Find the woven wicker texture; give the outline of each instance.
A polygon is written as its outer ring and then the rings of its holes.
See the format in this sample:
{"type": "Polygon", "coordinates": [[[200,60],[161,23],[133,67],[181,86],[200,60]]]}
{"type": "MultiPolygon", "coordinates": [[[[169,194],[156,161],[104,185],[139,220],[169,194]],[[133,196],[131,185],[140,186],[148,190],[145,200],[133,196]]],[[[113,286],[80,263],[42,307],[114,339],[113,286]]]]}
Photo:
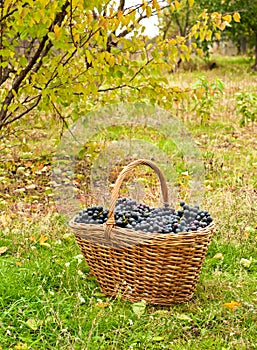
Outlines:
{"type": "Polygon", "coordinates": [[[213,223],[205,228],[194,232],[159,234],[141,232],[115,226],[114,209],[121,185],[127,173],[137,166],[143,164],[149,166],[155,171],[159,178],[163,201],[167,206],[168,200],[168,189],[163,175],[160,170],[152,161],[141,159],[131,163],[122,170],[117,179],[111,195],[111,200],[108,219],[105,225],[83,224],[75,223],[73,218],[69,224],[74,233],[79,247],[87,263],[98,282],[101,290],[104,294],[115,297],[119,295],[124,299],[134,302],[144,300],[148,303],[154,304],[169,305],[173,303],[180,303],[188,301],[193,295],[200,273],[205,255],[209,245],[214,227],[213,223]]]}

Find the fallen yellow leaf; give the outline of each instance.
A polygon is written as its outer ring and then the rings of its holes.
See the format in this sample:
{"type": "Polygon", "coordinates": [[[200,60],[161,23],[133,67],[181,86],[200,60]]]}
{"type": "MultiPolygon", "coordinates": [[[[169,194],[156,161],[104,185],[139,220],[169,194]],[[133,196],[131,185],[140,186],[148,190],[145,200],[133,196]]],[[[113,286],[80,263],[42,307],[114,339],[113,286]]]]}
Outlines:
{"type": "Polygon", "coordinates": [[[245,231],[243,235],[243,239],[246,240],[249,238],[250,232],[246,231],[245,231]]]}
{"type": "Polygon", "coordinates": [[[224,259],[224,255],[223,257],[222,253],[216,253],[213,257],[214,259],[218,259],[223,260],[224,259]]]}
{"type": "Polygon", "coordinates": [[[232,18],[232,16],[228,14],[228,15],[223,16],[223,20],[229,23],[231,22],[232,18]]]}
{"type": "Polygon", "coordinates": [[[240,261],[240,265],[244,266],[245,268],[249,268],[251,265],[253,260],[251,256],[249,259],[242,258],[240,261]]]}
{"type": "Polygon", "coordinates": [[[19,343],[13,347],[15,348],[13,349],[18,350],[26,350],[27,348],[27,344],[25,343],[19,343]]]}
{"type": "Polygon", "coordinates": [[[107,302],[100,302],[96,304],[96,307],[100,308],[104,308],[108,306],[110,304],[107,302]]]}
{"type": "Polygon", "coordinates": [[[39,245],[40,243],[41,245],[47,241],[48,239],[48,237],[47,237],[42,234],[40,237],[39,241],[39,245]]]}
{"type": "Polygon", "coordinates": [[[233,301],[226,303],[223,304],[224,308],[225,307],[233,311],[234,311],[234,310],[235,307],[239,307],[240,305],[240,303],[233,301]]]}
{"type": "Polygon", "coordinates": [[[7,246],[3,246],[1,247],[0,248],[0,255],[4,254],[8,249],[8,247],[7,246]]]}
{"type": "Polygon", "coordinates": [[[33,234],[30,238],[30,242],[31,241],[35,243],[36,242],[36,238],[33,234]]]}
{"type": "Polygon", "coordinates": [[[43,242],[41,243],[40,244],[40,245],[45,247],[49,248],[52,246],[48,243],[43,242]]]}
{"type": "Polygon", "coordinates": [[[0,214],[0,223],[5,227],[7,227],[11,220],[10,216],[6,214],[2,214],[1,216],[0,214]]]}
{"type": "Polygon", "coordinates": [[[240,22],[240,14],[237,12],[233,14],[233,18],[235,22],[240,22]]]}

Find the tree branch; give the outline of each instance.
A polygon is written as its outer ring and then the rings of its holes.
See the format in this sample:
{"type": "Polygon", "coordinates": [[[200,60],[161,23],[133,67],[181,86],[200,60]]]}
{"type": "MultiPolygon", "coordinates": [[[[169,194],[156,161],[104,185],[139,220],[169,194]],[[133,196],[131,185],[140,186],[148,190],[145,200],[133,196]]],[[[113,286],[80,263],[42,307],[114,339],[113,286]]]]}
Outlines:
{"type": "Polygon", "coordinates": [[[178,26],[180,34],[180,36],[183,36],[183,30],[182,26],[178,17],[178,15],[175,11],[174,16],[175,20],[178,26]]]}
{"type": "Polygon", "coordinates": [[[25,111],[21,113],[17,116],[11,119],[8,119],[11,117],[12,113],[9,114],[4,122],[5,127],[6,126],[21,118],[26,114],[28,113],[36,107],[39,103],[42,97],[41,93],[37,98],[37,101],[31,106],[29,108],[25,107],[26,109],[25,111]]]}
{"type": "MultiPolygon", "coordinates": [[[[0,18],[0,23],[7,19],[9,17],[14,13],[18,11],[18,9],[16,8],[14,9],[6,14],[6,15],[0,18]]],[[[22,6],[23,8],[27,6],[28,4],[29,3],[24,3],[22,6]]],[[[12,5],[9,5],[9,9],[11,6],[12,5]]],[[[3,6],[2,7],[3,9],[3,6]]]]}
{"type": "MultiPolygon", "coordinates": [[[[122,84],[114,87],[110,87],[105,89],[98,89],[98,92],[104,92],[111,91],[119,89],[126,87],[127,87],[139,90],[138,89],[137,87],[134,87],[128,84],[122,84]]],[[[153,61],[153,58],[146,62],[144,66],[140,67],[138,71],[130,78],[129,83],[131,83],[141,72],[145,67],[153,61]]]]}
{"type": "Polygon", "coordinates": [[[0,22],[1,23],[6,19],[11,16],[11,15],[17,11],[17,9],[15,9],[13,10],[5,15],[6,16],[1,17],[0,22]]]}
{"type": "Polygon", "coordinates": [[[51,100],[51,103],[58,116],[62,122],[63,123],[62,126],[61,137],[63,134],[64,128],[65,126],[75,141],[77,141],[77,140],[71,129],[70,129],[68,124],[64,117],[53,102],[51,100]]]}
{"type": "Polygon", "coordinates": [[[12,68],[5,68],[4,70],[3,68],[1,75],[2,75],[0,81],[0,86],[9,78],[9,74],[12,73],[16,73],[16,70],[12,68]]]}
{"type": "Polygon", "coordinates": [[[73,7],[72,0],[70,0],[70,19],[69,26],[71,38],[74,46],[76,47],[78,46],[74,39],[73,30],[73,22],[72,24],[73,20],[73,7]]]}
{"type": "MultiPolygon", "coordinates": [[[[3,48],[3,26],[2,21],[1,20],[0,37],[0,50],[4,49],[3,48]]],[[[1,64],[0,71],[0,85],[2,84],[3,70],[3,68],[1,64]]],[[[1,12],[0,14],[1,18],[0,19],[2,20],[3,16],[3,3],[1,7],[1,12]]],[[[0,65],[2,62],[2,55],[0,55],[0,65]]]]}
{"type": "Polygon", "coordinates": [[[118,11],[123,11],[124,9],[125,4],[125,0],[120,0],[120,5],[119,3],[118,11]]]}
{"type": "Polygon", "coordinates": [[[140,74],[143,69],[149,64],[153,61],[153,58],[152,58],[149,60],[142,66],[140,68],[129,81],[130,82],[131,82],[135,79],[138,74],[140,74]]]}
{"type": "Polygon", "coordinates": [[[119,89],[126,87],[128,86],[125,84],[121,84],[123,85],[114,86],[116,87],[111,87],[104,89],[98,89],[98,92],[104,92],[111,91],[119,89]]]}
{"type": "Polygon", "coordinates": [[[168,32],[170,27],[172,23],[172,19],[170,17],[170,19],[166,24],[166,26],[164,30],[163,31],[163,39],[164,41],[167,37],[168,32]]]}
{"type": "MultiPolygon", "coordinates": [[[[118,38],[124,37],[132,31],[134,30],[135,26],[134,24],[131,24],[129,27],[122,32],[115,36],[118,38]]],[[[142,12],[137,20],[137,23],[139,23],[144,19],[148,18],[147,15],[143,15],[143,13],[142,12]]],[[[151,17],[155,16],[156,14],[157,16],[157,12],[156,11],[152,13],[151,17]]],[[[165,6],[161,9],[164,10],[166,8],[170,7],[169,6],[165,6]]],[[[141,5],[137,8],[139,9],[142,5],[141,5]]],[[[130,13],[135,11],[132,10],[130,13]]]]}
{"type": "MultiPolygon", "coordinates": [[[[33,68],[37,61],[41,55],[41,59],[36,67],[37,71],[42,64],[42,53],[47,54],[53,44],[50,41],[45,50],[44,50],[46,43],[48,39],[48,33],[42,39],[37,50],[34,55],[30,60],[27,65],[14,80],[12,86],[4,100],[2,107],[0,111],[0,129],[4,125],[6,125],[8,107],[11,103],[14,97],[14,93],[18,92],[22,82],[33,68]]],[[[66,10],[69,4],[69,1],[66,1],[62,7],[61,11],[57,13],[54,20],[48,29],[48,32],[52,32],[55,24],[61,24],[67,13],[66,10]]],[[[18,119],[25,114],[21,113],[23,114],[18,118],[14,117],[16,118],[14,120],[18,119]]],[[[8,114],[8,119],[10,116],[8,114]]]]}

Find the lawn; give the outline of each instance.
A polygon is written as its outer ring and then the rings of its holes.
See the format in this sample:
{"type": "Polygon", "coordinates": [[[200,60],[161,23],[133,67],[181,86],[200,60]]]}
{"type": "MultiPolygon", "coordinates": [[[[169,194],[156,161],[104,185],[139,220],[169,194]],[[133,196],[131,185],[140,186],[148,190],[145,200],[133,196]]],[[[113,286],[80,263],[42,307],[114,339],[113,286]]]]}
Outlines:
{"type": "MultiPolygon", "coordinates": [[[[96,280],[91,275],[64,217],[56,212],[51,190],[51,160],[54,150],[54,133],[45,126],[14,147],[6,141],[1,155],[0,172],[0,305],[0,349],[76,349],[81,350],[110,349],[159,349],[180,350],[187,349],[244,350],[257,349],[257,223],[256,219],[257,187],[257,114],[254,121],[247,117],[242,124],[243,115],[238,112],[237,98],[245,92],[249,94],[256,92],[257,76],[249,71],[246,59],[217,57],[218,68],[208,71],[181,72],[168,76],[172,85],[190,86],[198,80],[203,88],[203,98],[196,103],[193,99],[175,104],[173,113],[183,122],[195,140],[204,159],[205,171],[205,195],[201,206],[210,211],[215,221],[216,227],[194,296],[188,303],[164,306],[143,305],[139,313],[137,305],[122,300],[110,298],[101,293],[96,280]],[[222,91],[218,91],[217,79],[223,82],[222,91]],[[45,147],[46,138],[51,141],[45,147]],[[206,85],[209,90],[205,97],[206,85]]],[[[255,104],[244,101],[251,116],[255,104]]]]}

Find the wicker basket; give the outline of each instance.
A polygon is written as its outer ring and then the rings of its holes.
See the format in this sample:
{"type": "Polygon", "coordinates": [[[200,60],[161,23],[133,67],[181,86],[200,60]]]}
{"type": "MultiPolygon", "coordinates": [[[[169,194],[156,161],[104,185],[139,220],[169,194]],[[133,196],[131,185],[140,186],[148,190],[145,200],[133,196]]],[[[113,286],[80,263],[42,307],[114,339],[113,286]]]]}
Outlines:
{"type": "Polygon", "coordinates": [[[147,303],[154,304],[169,305],[173,303],[180,303],[188,301],[193,295],[200,273],[203,261],[210,242],[214,227],[213,223],[205,228],[193,232],[162,234],[141,232],[115,226],[114,213],[115,204],[118,197],[121,185],[127,173],[137,166],[143,164],[152,168],[159,177],[164,205],[168,204],[168,191],[165,179],[161,171],[153,162],[143,159],[139,159],[126,166],[119,175],[112,192],[108,219],[105,225],[84,224],[76,223],[73,218],[69,224],[73,230],[79,247],[92,273],[98,281],[101,291],[106,295],[115,297],[119,296],[123,299],[135,302],[144,299],[147,303]]]}

